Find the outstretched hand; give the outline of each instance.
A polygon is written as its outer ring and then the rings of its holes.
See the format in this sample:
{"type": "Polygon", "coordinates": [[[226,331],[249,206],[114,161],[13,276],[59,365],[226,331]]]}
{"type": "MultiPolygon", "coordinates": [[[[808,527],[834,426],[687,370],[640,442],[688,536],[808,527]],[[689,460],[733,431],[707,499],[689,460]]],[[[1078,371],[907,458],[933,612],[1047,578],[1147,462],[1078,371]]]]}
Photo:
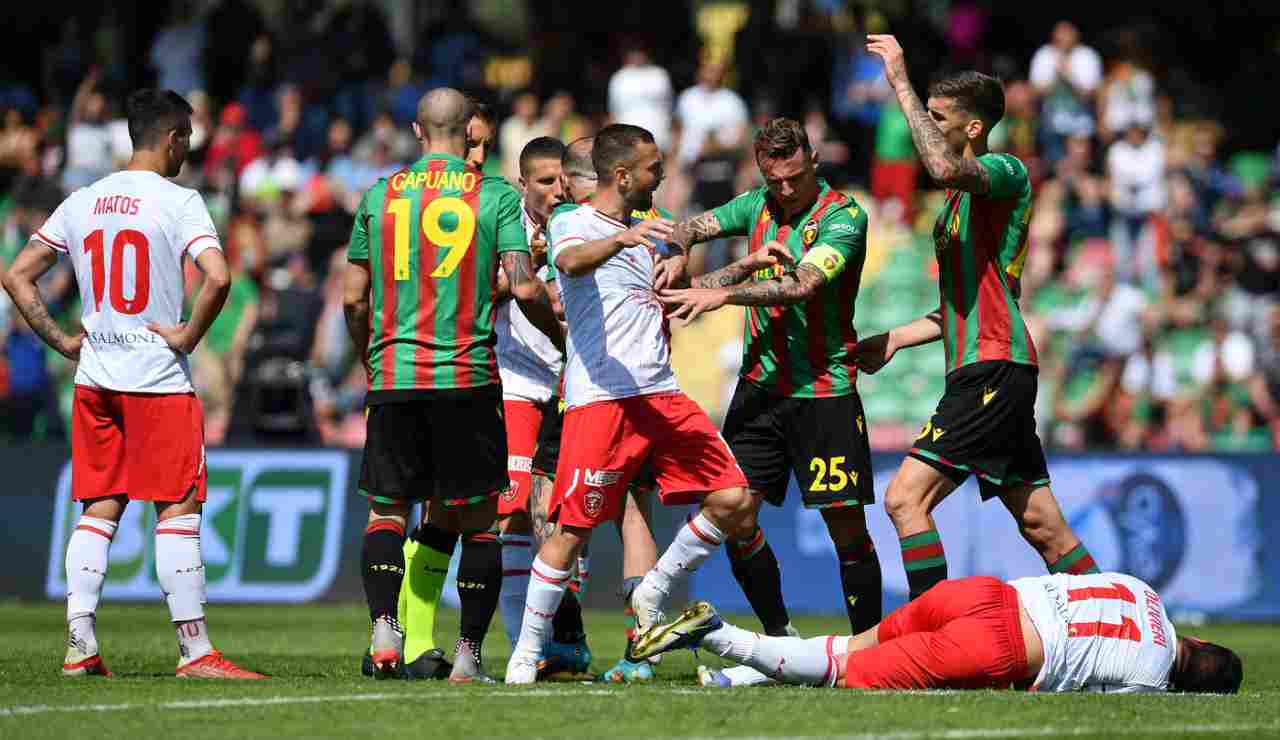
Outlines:
{"type": "Polygon", "coordinates": [[[770,268],[779,265],[788,268],[795,266],[796,259],[785,245],[775,239],[763,245],[763,247],[748,254],[743,260],[752,272],[770,268]]]}
{"type": "Polygon", "coordinates": [[[655,267],[653,284],[654,290],[660,290],[677,286],[683,284],[687,277],[687,257],[683,254],[675,254],[659,261],[655,267]]]}
{"type": "Polygon", "coordinates": [[[703,313],[715,310],[725,306],[730,293],[723,288],[689,288],[678,290],[658,290],[657,297],[667,308],[667,318],[681,320],[682,325],[687,325],[703,313]]]}
{"type": "Polygon", "coordinates": [[[859,340],[854,351],[854,363],[860,370],[869,374],[874,374],[888,363],[896,352],[896,347],[892,344],[890,333],[886,332],[859,340]]]}
{"type": "Polygon", "coordinates": [[[674,232],[675,223],[671,220],[659,218],[646,220],[639,223],[620,233],[618,237],[620,243],[627,247],[636,246],[644,246],[650,248],[656,248],[656,243],[668,240],[674,232]]]}
{"type": "Polygon", "coordinates": [[[872,34],[867,36],[867,51],[880,57],[884,63],[886,79],[894,86],[908,82],[908,78],[903,49],[895,37],[887,34],[872,34]]]}

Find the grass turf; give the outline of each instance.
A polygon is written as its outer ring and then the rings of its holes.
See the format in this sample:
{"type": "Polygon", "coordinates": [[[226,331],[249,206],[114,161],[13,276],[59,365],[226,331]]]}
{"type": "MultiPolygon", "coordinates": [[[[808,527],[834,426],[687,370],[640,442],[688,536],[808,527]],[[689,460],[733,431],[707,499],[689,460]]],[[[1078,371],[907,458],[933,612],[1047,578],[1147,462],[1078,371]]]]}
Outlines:
{"type": "MultiPolygon", "coordinates": [[[[1268,625],[1216,625],[1196,629],[1194,634],[1232,646],[1245,662],[1245,691],[1238,697],[1075,695],[1035,695],[1001,692],[872,693],[774,686],[726,690],[697,688],[694,673],[697,662],[689,651],[666,656],[654,685],[632,687],[554,683],[511,689],[500,686],[452,686],[442,682],[374,681],[358,675],[359,653],[367,644],[368,617],[361,606],[210,606],[211,631],[216,645],[241,665],[273,675],[272,680],[254,683],[175,680],[176,647],[163,605],[106,605],[99,614],[99,636],[114,679],[64,679],[59,672],[64,636],[63,606],[0,604],[0,738],[135,737],[289,738],[294,737],[395,737],[406,732],[433,737],[765,737],[772,736],[928,738],[1043,737],[1251,737],[1280,736],[1280,627],[1268,625]]],[[[623,650],[622,619],[616,612],[587,613],[596,672],[610,667],[623,650]]],[[[497,623],[488,640],[487,666],[500,674],[508,651],[497,623]]],[[[795,622],[805,636],[841,629],[841,619],[800,618],[795,622]]],[[[455,615],[446,612],[436,630],[439,637],[456,634],[455,615]]],[[[718,666],[718,659],[701,652],[700,660],[718,666]]]]}

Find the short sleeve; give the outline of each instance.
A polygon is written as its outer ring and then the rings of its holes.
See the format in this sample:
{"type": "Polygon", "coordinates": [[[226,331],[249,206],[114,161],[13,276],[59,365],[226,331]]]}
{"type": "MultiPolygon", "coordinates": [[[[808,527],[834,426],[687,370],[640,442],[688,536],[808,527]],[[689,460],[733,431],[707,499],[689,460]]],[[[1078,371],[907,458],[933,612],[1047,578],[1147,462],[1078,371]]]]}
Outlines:
{"type": "Polygon", "coordinates": [[[183,250],[194,260],[205,250],[209,248],[222,249],[212,219],[200,194],[193,191],[184,202],[179,218],[178,239],[183,245],[183,250]]]}
{"type": "Polygon", "coordinates": [[[997,199],[1013,199],[1022,196],[1029,188],[1029,180],[1026,169],[1016,157],[1003,153],[989,153],[978,157],[978,162],[988,171],[990,187],[986,197],[997,199]]]}
{"type": "Polygon", "coordinates": [[[550,258],[547,263],[553,266],[552,277],[556,275],[554,265],[559,253],[563,248],[587,241],[581,228],[580,219],[574,216],[577,211],[554,216],[550,221],[548,231],[550,258]]]}
{"type": "Polygon", "coordinates": [[[800,263],[817,268],[830,283],[842,274],[850,262],[861,260],[865,257],[868,218],[865,212],[854,202],[824,217],[814,246],[806,252],[800,263]]]}
{"type": "Polygon", "coordinates": [[[68,253],[67,245],[70,240],[67,219],[68,204],[72,198],[66,198],[54,211],[41,227],[33,234],[33,238],[61,253],[68,253]]]}
{"type": "Polygon", "coordinates": [[[557,270],[555,266],[554,260],[549,259],[543,269],[544,275],[542,279],[548,283],[555,281],[557,278],[557,270]]]}
{"type": "Polygon", "coordinates": [[[504,186],[500,192],[496,213],[497,227],[497,252],[519,252],[530,253],[522,218],[519,197],[514,189],[509,186],[504,186]]]}
{"type": "Polygon", "coordinates": [[[723,236],[747,236],[760,207],[761,199],[760,190],[754,190],[742,193],[733,199],[711,211],[720,225],[723,236]]]}
{"type": "Polygon", "coordinates": [[[348,262],[361,261],[367,261],[369,257],[369,223],[370,217],[367,210],[367,203],[370,191],[366,191],[356,211],[347,249],[347,258],[348,262]]]}

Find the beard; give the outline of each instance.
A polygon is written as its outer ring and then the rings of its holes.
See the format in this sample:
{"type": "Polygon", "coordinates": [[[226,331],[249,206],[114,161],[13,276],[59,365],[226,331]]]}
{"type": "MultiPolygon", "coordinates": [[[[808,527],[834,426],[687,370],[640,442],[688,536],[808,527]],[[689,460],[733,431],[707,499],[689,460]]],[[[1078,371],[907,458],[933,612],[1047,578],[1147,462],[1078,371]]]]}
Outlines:
{"type": "Polygon", "coordinates": [[[629,211],[645,211],[650,210],[653,206],[653,197],[657,187],[652,188],[638,189],[632,189],[623,193],[625,203],[629,211]]]}

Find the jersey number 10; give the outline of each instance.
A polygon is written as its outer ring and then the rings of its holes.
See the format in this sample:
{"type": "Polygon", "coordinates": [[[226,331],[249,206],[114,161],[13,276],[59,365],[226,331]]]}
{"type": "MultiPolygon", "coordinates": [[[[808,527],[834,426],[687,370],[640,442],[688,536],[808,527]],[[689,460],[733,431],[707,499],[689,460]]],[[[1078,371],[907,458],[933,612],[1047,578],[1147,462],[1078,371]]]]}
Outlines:
{"type": "MultiPolygon", "coordinates": [[[[470,206],[461,198],[449,196],[433,198],[422,211],[420,220],[423,236],[434,246],[448,250],[445,257],[431,273],[432,278],[447,278],[453,275],[472,244],[476,228],[476,215],[470,206]],[[441,226],[441,218],[446,215],[452,215],[456,220],[453,230],[447,231],[441,226]]],[[[388,203],[387,212],[393,217],[394,237],[394,279],[398,281],[411,280],[410,259],[410,245],[412,201],[407,198],[395,198],[388,203]]]]}
{"type": "MultiPolygon", "coordinates": [[[[109,298],[113,310],[126,315],[136,315],[145,309],[149,301],[149,242],[145,234],[133,229],[124,229],[117,233],[111,244],[111,268],[109,298]],[[131,247],[135,266],[132,297],[125,297],[124,278],[124,257],[127,247],[131,247]]],[[[89,234],[84,241],[84,252],[90,256],[91,277],[95,312],[100,312],[106,286],[105,247],[104,230],[98,229],[89,234]]]]}

